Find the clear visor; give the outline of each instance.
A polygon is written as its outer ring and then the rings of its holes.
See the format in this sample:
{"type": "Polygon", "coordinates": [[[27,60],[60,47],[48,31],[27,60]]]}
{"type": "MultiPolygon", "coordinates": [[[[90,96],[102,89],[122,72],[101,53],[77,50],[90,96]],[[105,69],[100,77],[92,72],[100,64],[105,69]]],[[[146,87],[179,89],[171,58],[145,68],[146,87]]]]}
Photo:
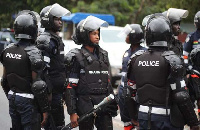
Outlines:
{"type": "Polygon", "coordinates": [[[136,30],[132,30],[131,26],[128,24],[127,24],[120,33],[119,32],[117,36],[121,38],[125,37],[131,32],[136,30]]]}
{"type": "Polygon", "coordinates": [[[94,31],[99,29],[101,27],[108,27],[109,25],[107,22],[96,17],[92,16],[88,16],[84,21],[81,26],[83,28],[90,31],[94,31]]]}
{"type": "Polygon", "coordinates": [[[72,13],[70,11],[56,3],[54,4],[53,4],[49,10],[48,9],[47,13],[51,13],[52,15],[56,17],[68,16],[72,13]]]}
{"type": "Polygon", "coordinates": [[[179,9],[173,8],[169,8],[167,12],[167,15],[166,15],[168,18],[173,17],[171,18],[175,17],[186,18],[187,17],[189,13],[188,10],[179,9]]]}

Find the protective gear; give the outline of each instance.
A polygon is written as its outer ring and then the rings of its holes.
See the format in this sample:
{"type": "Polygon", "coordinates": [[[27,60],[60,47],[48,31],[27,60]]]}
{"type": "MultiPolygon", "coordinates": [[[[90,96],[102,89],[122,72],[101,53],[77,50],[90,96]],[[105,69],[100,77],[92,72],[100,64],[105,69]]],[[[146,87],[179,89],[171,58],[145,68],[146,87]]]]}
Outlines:
{"type": "Polygon", "coordinates": [[[1,85],[4,91],[4,92],[8,98],[8,92],[10,91],[10,87],[9,87],[7,79],[2,77],[1,80],[1,85]]]}
{"type": "Polygon", "coordinates": [[[200,65],[200,61],[198,60],[200,57],[200,48],[196,48],[192,50],[190,54],[189,59],[191,62],[193,67],[194,66],[199,67],[200,65]]]}
{"type": "Polygon", "coordinates": [[[38,103],[39,101],[40,108],[42,112],[46,112],[49,111],[50,108],[49,107],[48,96],[47,86],[45,82],[41,80],[37,81],[36,81],[32,84],[32,88],[31,89],[37,99],[38,103]]]}
{"type": "Polygon", "coordinates": [[[200,11],[198,11],[195,15],[194,19],[194,23],[196,26],[196,28],[200,29],[200,11]]]}
{"type": "Polygon", "coordinates": [[[162,55],[169,63],[171,67],[171,69],[170,78],[171,78],[175,79],[183,76],[184,74],[184,66],[182,60],[176,55],[175,54],[173,51],[165,51],[162,55]]]}
{"type": "Polygon", "coordinates": [[[161,14],[155,14],[151,16],[148,21],[145,30],[146,28],[146,42],[148,46],[155,46],[168,47],[168,46],[171,42],[172,36],[172,32],[170,23],[167,18],[166,18],[161,14]],[[158,26],[155,26],[156,25],[158,26]]]}
{"type": "Polygon", "coordinates": [[[192,104],[190,100],[189,94],[185,91],[179,91],[175,92],[174,96],[174,100],[175,100],[178,106],[184,117],[184,118],[189,126],[195,126],[199,125],[199,122],[193,109],[194,109],[192,104]]]}
{"type": "Polygon", "coordinates": [[[75,34],[71,37],[76,40],[74,40],[76,44],[77,44],[76,38],[79,42],[78,44],[80,44],[92,46],[96,46],[97,44],[91,42],[89,35],[89,32],[96,31],[94,30],[99,30],[101,26],[108,27],[108,23],[105,21],[93,16],[88,16],[88,17],[79,23],[76,29],[75,34]]]}
{"type": "Polygon", "coordinates": [[[113,117],[117,116],[117,112],[118,108],[117,103],[114,99],[114,101],[109,104],[110,105],[105,106],[105,108],[103,108],[103,112],[107,113],[113,117]]]}
{"type": "Polygon", "coordinates": [[[42,27],[48,30],[51,30],[52,29],[56,31],[61,31],[57,29],[54,23],[54,17],[60,18],[60,17],[64,16],[68,16],[72,13],[70,11],[56,3],[55,4],[48,6],[45,7],[41,10],[40,15],[41,19],[41,23],[42,27]]]}
{"type": "Polygon", "coordinates": [[[168,10],[162,13],[162,14],[170,20],[171,25],[177,22],[180,22],[182,18],[186,18],[188,16],[189,12],[186,10],[173,8],[169,8],[168,10]]]}
{"type": "Polygon", "coordinates": [[[127,24],[124,28],[118,35],[120,37],[129,35],[129,38],[130,44],[136,44],[144,42],[144,35],[140,25],[138,24],[127,24]]]}
{"type": "Polygon", "coordinates": [[[35,15],[30,11],[30,13],[26,14],[27,13],[23,13],[16,18],[14,22],[15,38],[24,39],[29,39],[36,40],[38,28],[37,25],[37,20],[35,15]]]}

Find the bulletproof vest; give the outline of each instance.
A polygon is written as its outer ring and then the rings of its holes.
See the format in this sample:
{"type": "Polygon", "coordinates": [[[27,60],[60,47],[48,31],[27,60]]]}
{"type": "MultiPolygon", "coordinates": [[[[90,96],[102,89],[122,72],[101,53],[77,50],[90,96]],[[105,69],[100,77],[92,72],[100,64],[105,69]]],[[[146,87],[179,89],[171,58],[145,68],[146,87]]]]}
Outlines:
{"type": "Polygon", "coordinates": [[[21,46],[17,44],[14,44],[14,45],[6,49],[3,53],[3,64],[5,68],[6,72],[6,76],[11,90],[15,92],[22,93],[31,93],[32,74],[31,68],[31,64],[28,56],[25,50],[24,51],[25,46],[21,46]]]}
{"type": "Polygon", "coordinates": [[[174,53],[180,57],[183,55],[183,47],[182,43],[178,40],[174,38],[173,37],[172,43],[169,48],[170,48],[171,51],[176,52],[174,53]]]}
{"type": "Polygon", "coordinates": [[[109,67],[108,58],[106,54],[102,49],[99,49],[98,58],[96,57],[85,49],[83,48],[81,48],[80,52],[76,57],[81,66],[79,82],[77,90],[77,92],[79,95],[96,94],[106,94],[108,91],[107,86],[108,88],[108,79],[109,67]]]}
{"type": "Polygon", "coordinates": [[[200,31],[198,29],[196,32],[195,31],[191,37],[192,39],[192,47],[193,49],[199,47],[200,47],[200,31]]]}
{"type": "Polygon", "coordinates": [[[50,54],[50,60],[51,58],[50,63],[49,74],[52,75],[59,75],[59,73],[64,73],[65,69],[64,64],[64,43],[62,41],[61,37],[60,37],[56,35],[51,33],[51,40],[53,40],[56,46],[56,50],[52,50],[55,51],[51,53],[53,54],[50,54]]]}
{"type": "Polygon", "coordinates": [[[132,68],[134,68],[131,73],[133,73],[135,77],[134,78],[137,85],[137,88],[139,103],[143,105],[162,106],[166,106],[168,103],[169,92],[170,86],[167,79],[168,79],[170,67],[168,62],[166,61],[164,57],[161,56],[163,52],[158,52],[153,51],[151,52],[147,51],[142,55],[137,57],[131,67],[132,68]]]}

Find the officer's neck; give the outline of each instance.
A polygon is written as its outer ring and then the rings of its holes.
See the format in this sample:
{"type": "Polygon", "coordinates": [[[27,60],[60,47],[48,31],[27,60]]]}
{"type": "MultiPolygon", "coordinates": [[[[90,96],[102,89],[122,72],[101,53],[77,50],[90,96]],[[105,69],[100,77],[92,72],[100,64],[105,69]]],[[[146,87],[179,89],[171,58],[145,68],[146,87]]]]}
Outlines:
{"type": "Polygon", "coordinates": [[[131,50],[132,52],[136,50],[140,45],[141,44],[131,44],[131,50]]]}
{"type": "Polygon", "coordinates": [[[87,46],[84,46],[89,52],[94,53],[94,49],[96,49],[94,47],[86,45],[87,46]]]}

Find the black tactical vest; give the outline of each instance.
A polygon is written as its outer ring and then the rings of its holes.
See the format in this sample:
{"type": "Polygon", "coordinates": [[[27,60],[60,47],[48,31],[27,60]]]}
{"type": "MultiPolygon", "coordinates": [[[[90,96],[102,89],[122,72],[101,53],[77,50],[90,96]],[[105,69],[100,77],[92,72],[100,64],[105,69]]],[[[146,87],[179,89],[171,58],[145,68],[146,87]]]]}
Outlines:
{"type": "Polygon", "coordinates": [[[168,104],[169,98],[168,100],[169,94],[170,86],[168,82],[169,71],[170,69],[169,63],[165,60],[165,58],[161,56],[163,52],[149,52],[147,51],[142,55],[136,58],[135,62],[132,64],[132,68],[135,68],[130,72],[134,74],[134,78],[137,86],[138,97],[139,99],[139,103],[143,105],[161,106],[165,106],[168,104]]]}
{"type": "Polygon", "coordinates": [[[14,44],[14,45],[6,49],[3,53],[3,61],[2,61],[6,71],[6,77],[11,90],[15,92],[22,93],[31,93],[32,74],[31,68],[31,64],[29,58],[27,54],[24,50],[25,47],[19,46],[18,44],[14,44]]]}
{"type": "Polygon", "coordinates": [[[99,58],[96,57],[85,49],[83,47],[80,51],[80,52],[76,57],[81,66],[79,82],[77,90],[77,93],[80,95],[94,94],[98,95],[103,94],[107,94],[108,90],[108,80],[109,66],[107,54],[101,48],[99,51],[99,55],[98,53],[99,58]]]}
{"type": "Polygon", "coordinates": [[[64,43],[62,41],[61,37],[58,36],[51,33],[51,40],[53,40],[56,46],[56,50],[55,51],[57,52],[52,52],[52,54],[50,56],[50,65],[51,67],[49,69],[49,74],[52,75],[59,75],[59,73],[64,73],[65,69],[64,64],[64,43]]]}

